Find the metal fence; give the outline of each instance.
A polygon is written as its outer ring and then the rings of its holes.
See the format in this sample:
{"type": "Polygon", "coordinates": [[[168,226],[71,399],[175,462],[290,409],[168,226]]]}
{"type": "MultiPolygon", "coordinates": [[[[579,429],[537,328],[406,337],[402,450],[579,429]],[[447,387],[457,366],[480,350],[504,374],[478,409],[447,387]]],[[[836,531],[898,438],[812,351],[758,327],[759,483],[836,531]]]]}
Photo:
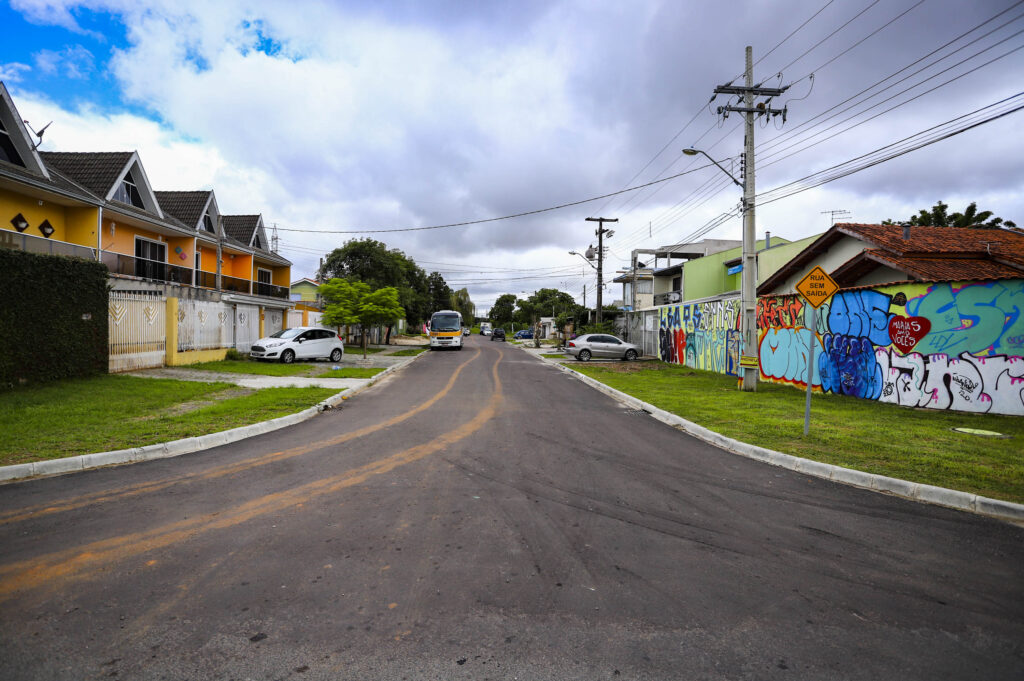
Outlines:
{"type": "Polygon", "coordinates": [[[111,291],[108,300],[109,355],[108,370],[112,373],[163,366],[166,352],[166,301],[165,297],[118,291],[111,291]]]}
{"type": "Polygon", "coordinates": [[[659,310],[645,310],[636,312],[628,312],[625,316],[624,336],[627,341],[642,346],[642,355],[658,357],[659,331],[659,310]]]}
{"type": "Polygon", "coordinates": [[[293,328],[303,326],[303,314],[301,310],[293,310],[287,310],[287,328],[293,328]]]}
{"type": "Polygon", "coordinates": [[[233,315],[231,306],[221,302],[206,301],[182,298],[179,302],[178,319],[178,352],[197,350],[216,349],[230,346],[233,315]]]}

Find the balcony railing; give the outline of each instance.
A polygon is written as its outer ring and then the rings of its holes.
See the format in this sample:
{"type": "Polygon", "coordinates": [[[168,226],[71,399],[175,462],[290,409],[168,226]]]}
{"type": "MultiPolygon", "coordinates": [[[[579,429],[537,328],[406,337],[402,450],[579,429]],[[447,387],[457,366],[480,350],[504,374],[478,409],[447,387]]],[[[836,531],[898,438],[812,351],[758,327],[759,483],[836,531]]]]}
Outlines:
{"type": "Polygon", "coordinates": [[[249,280],[221,275],[221,290],[225,291],[229,291],[249,294],[251,290],[250,287],[251,283],[249,280]]]}
{"type": "Polygon", "coordinates": [[[101,261],[106,264],[111,273],[140,277],[146,279],[181,284],[192,285],[193,279],[193,269],[162,262],[139,258],[111,252],[103,252],[101,261]]]}
{"type": "Polygon", "coordinates": [[[213,289],[217,289],[216,272],[197,271],[195,274],[195,286],[213,289]]]}
{"type": "Polygon", "coordinates": [[[288,300],[290,295],[290,290],[288,287],[284,287],[262,282],[257,282],[255,285],[255,293],[260,296],[273,297],[288,300]]]}
{"type": "Polygon", "coordinates": [[[95,260],[95,249],[61,241],[57,241],[25,234],[21,234],[7,230],[0,230],[0,247],[40,254],[46,254],[95,260]]]}

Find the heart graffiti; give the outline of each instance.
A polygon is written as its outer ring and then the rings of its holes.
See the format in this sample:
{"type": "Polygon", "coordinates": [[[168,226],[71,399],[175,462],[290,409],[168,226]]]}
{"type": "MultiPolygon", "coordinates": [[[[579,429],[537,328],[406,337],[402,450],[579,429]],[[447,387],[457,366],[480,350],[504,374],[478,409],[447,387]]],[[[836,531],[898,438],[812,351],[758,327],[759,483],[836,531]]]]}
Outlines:
{"type": "Polygon", "coordinates": [[[929,319],[922,317],[909,317],[895,316],[889,322],[889,332],[892,344],[905,355],[910,352],[917,343],[929,333],[931,325],[929,319]]]}

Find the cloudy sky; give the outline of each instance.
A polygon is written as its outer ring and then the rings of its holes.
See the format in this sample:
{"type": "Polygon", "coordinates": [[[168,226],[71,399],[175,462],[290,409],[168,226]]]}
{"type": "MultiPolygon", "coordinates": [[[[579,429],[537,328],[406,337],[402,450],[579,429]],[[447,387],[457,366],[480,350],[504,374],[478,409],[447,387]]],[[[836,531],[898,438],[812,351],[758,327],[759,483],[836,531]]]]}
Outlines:
{"type": "Polygon", "coordinates": [[[607,246],[606,274],[627,265],[632,251],[708,237],[740,239],[742,222],[734,214],[741,193],[722,172],[680,152],[693,144],[738,174],[744,135],[740,116],[719,117],[715,107],[736,103],[722,94],[710,103],[715,86],[742,81],[745,45],[753,46],[756,83],[791,87],[769,105],[788,114],[756,125],[757,230],[794,240],[826,230],[836,209],[858,223],[904,218],[941,199],[960,211],[970,202],[1024,225],[1024,115],[1010,111],[1024,104],[1024,3],[1013,0],[740,0],[705,2],[678,0],[354,1],[254,0],[0,0],[0,73],[22,115],[37,129],[51,120],[42,149],[61,151],[138,150],[154,189],[214,189],[224,213],[260,213],[279,229],[280,252],[293,262],[293,279],[313,275],[320,257],[350,238],[372,237],[405,252],[428,271],[439,270],[454,288],[466,287],[481,310],[502,293],[528,294],[541,287],[561,288],[593,304],[594,271],[571,251],[595,243],[593,217],[619,218],[607,246]],[[974,128],[908,153],[900,153],[974,124],[974,128]],[[676,175],[646,188],[579,203],[676,175]],[[818,181],[869,166],[823,185],[818,181]]]}

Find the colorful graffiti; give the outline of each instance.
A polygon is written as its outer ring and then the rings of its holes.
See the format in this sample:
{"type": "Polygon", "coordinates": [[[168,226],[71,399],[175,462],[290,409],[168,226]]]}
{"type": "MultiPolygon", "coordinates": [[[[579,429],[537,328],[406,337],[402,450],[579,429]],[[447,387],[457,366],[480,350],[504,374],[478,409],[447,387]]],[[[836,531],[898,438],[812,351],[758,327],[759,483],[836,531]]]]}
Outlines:
{"type": "Polygon", "coordinates": [[[738,330],[739,320],[739,299],[734,298],[714,301],[666,306],[660,310],[659,357],[663,361],[681,364],[700,369],[737,375],[742,343],[738,330]]]}
{"type": "MultiPolygon", "coordinates": [[[[816,354],[812,386],[823,391],[908,406],[961,411],[1024,415],[1024,279],[987,282],[894,285],[838,293],[815,314],[816,354]]],[[[758,301],[759,353],[762,379],[806,387],[808,344],[811,338],[799,296],[764,297],[758,301]]]]}

